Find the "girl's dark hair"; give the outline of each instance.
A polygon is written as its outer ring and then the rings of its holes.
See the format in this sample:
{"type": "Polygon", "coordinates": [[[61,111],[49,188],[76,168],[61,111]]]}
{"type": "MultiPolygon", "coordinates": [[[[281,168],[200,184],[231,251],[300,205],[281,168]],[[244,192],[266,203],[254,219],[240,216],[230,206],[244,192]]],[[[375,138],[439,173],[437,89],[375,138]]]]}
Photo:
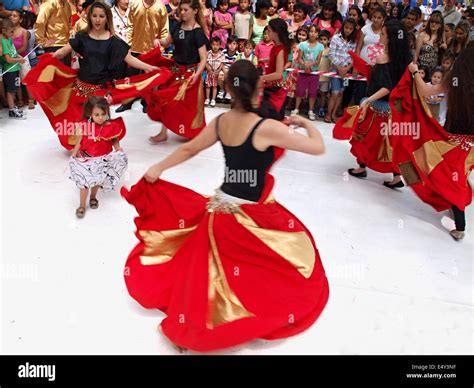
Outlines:
{"type": "Polygon", "coordinates": [[[28,30],[33,28],[36,22],[37,17],[33,12],[27,11],[23,11],[23,18],[20,26],[28,30]]]}
{"type": "Polygon", "coordinates": [[[299,10],[303,11],[305,18],[308,14],[308,8],[306,4],[302,3],[297,3],[294,7],[294,11],[299,10]]]}
{"type": "Polygon", "coordinates": [[[249,61],[241,60],[242,61],[237,61],[230,67],[225,80],[226,87],[229,88],[234,96],[234,101],[240,105],[245,111],[250,112],[257,113],[258,110],[252,106],[252,98],[256,91],[260,75],[256,67],[249,61]]]}
{"type": "Polygon", "coordinates": [[[94,107],[97,107],[101,109],[110,117],[110,108],[105,98],[98,96],[92,96],[85,102],[84,107],[83,118],[87,119],[91,118],[94,107]]]}
{"type": "Polygon", "coordinates": [[[350,42],[356,42],[357,32],[358,34],[357,25],[357,21],[356,23],[355,19],[349,18],[344,21],[340,31],[342,38],[350,42]],[[345,36],[344,27],[347,24],[349,24],[353,26],[353,30],[351,34],[347,37],[345,36]]]}
{"type": "Polygon", "coordinates": [[[285,47],[288,53],[290,52],[291,48],[290,37],[289,39],[288,25],[285,21],[279,18],[275,18],[271,20],[270,20],[268,25],[273,31],[277,33],[280,41],[285,47]]]}
{"type": "Polygon", "coordinates": [[[375,13],[379,13],[384,17],[382,18],[386,19],[387,15],[385,8],[381,7],[376,8],[374,11],[373,10],[372,17],[375,13]]]}
{"type": "Polygon", "coordinates": [[[317,19],[324,20],[324,10],[327,9],[334,11],[331,20],[331,25],[333,28],[336,22],[339,18],[340,17],[337,10],[337,6],[335,2],[329,1],[331,2],[324,3],[320,12],[317,16],[317,19]]]}
{"type": "Polygon", "coordinates": [[[238,44],[238,37],[236,35],[232,35],[227,38],[226,45],[233,42],[237,42],[238,44]]]}
{"type": "Polygon", "coordinates": [[[430,75],[430,77],[436,72],[441,72],[442,75],[444,75],[444,71],[441,67],[437,66],[438,67],[435,67],[432,71],[430,75]]]}
{"type": "Polygon", "coordinates": [[[319,35],[319,38],[324,37],[326,37],[329,41],[331,37],[331,36],[329,31],[325,30],[322,30],[319,35]]]}
{"type": "Polygon", "coordinates": [[[211,44],[212,42],[216,42],[220,44],[222,43],[222,42],[221,38],[217,36],[215,36],[211,38],[211,44]]]}
{"type": "Polygon", "coordinates": [[[217,4],[217,8],[219,8],[219,6],[224,5],[229,5],[229,0],[218,0],[217,4]]]}
{"type": "Polygon", "coordinates": [[[430,75],[429,71],[429,67],[425,65],[419,65],[419,70],[423,70],[425,75],[426,76],[422,77],[423,81],[427,82],[427,80],[430,75]]]}
{"type": "Polygon", "coordinates": [[[306,26],[300,26],[296,32],[295,34],[295,38],[297,41],[297,37],[300,32],[305,32],[308,37],[309,33],[309,28],[306,26]]]}
{"type": "Polygon", "coordinates": [[[354,10],[356,11],[358,15],[358,19],[357,23],[359,26],[361,28],[365,26],[365,21],[362,16],[362,12],[358,6],[357,5],[353,5],[349,8],[348,13],[349,15],[349,11],[354,10]]]}
{"type": "Polygon", "coordinates": [[[444,28],[444,20],[441,13],[435,12],[433,12],[428,20],[425,30],[425,33],[431,38],[432,33],[431,28],[431,20],[434,18],[440,22],[440,27],[438,30],[436,38],[433,43],[437,45],[441,44],[443,40],[444,28]]]}
{"type": "Polygon", "coordinates": [[[451,30],[452,31],[454,31],[455,27],[454,23],[446,23],[445,26],[449,27],[451,30]]]}
{"type": "MultiPolygon", "coordinates": [[[[390,19],[385,23],[384,28],[386,29],[388,44],[388,55],[390,60],[389,63],[390,73],[394,84],[398,84],[407,66],[412,60],[412,56],[410,51],[407,32],[405,26],[399,21],[395,19],[390,19]]],[[[386,51],[387,53],[387,46],[386,51]]]]}
{"type": "Polygon", "coordinates": [[[271,3],[267,0],[258,0],[255,10],[255,17],[259,18],[260,17],[260,13],[262,9],[267,9],[267,10],[271,7],[271,3]]]}
{"type": "Polygon", "coordinates": [[[448,92],[448,96],[447,100],[448,106],[445,128],[449,133],[474,135],[474,115],[472,112],[472,107],[467,101],[474,101],[474,47],[469,47],[460,53],[456,60],[450,73],[445,76],[443,80],[444,85],[448,92]]]}

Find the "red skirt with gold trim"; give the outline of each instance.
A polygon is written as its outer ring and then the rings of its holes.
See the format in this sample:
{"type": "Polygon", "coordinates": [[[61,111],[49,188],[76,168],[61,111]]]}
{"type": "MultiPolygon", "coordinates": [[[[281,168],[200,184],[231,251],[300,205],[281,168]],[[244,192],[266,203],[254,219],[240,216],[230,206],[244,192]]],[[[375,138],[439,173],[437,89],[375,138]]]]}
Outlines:
{"type": "Polygon", "coordinates": [[[450,209],[454,205],[463,210],[472,202],[472,189],[467,179],[474,166],[474,136],[462,135],[452,135],[446,132],[432,116],[430,111],[423,99],[420,99],[412,80],[408,69],[398,85],[392,92],[390,98],[393,114],[393,123],[405,124],[410,123],[419,125],[419,131],[413,136],[404,135],[392,136],[393,146],[393,161],[399,168],[406,182],[414,191],[420,199],[438,211],[450,209]]]}
{"type": "MultiPolygon", "coordinates": [[[[353,130],[350,141],[351,147],[351,153],[357,158],[357,163],[366,165],[369,168],[382,173],[389,173],[398,172],[397,168],[392,165],[392,147],[390,143],[389,132],[384,133],[384,129],[389,127],[390,113],[384,111],[380,111],[370,105],[364,117],[360,116],[358,112],[355,113],[357,120],[354,119],[352,123],[353,130]]],[[[340,120],[340,128],[345,126],[343,121],[344,115],[340,120]]],[[[344,128],[343,131],[348,130],[344,128]]]]}
{"type": "Polygon", "coordinates": [[[102,96],[107,93],[111,93],[115,102],[139,96],[146,90],[164,83],[171,78],[171,72],[165,69],[128,78],[122,82],[117,82],[116,86],[110,85],[95,85],[80,81],[78,77],[78,71],[65,65],[57,59],[53,58],[51,54],[44,54],[36,67],[32,68],[23,81],[31,95],[41,106],[57,135],[61,144],[67,149],[72,149],[75,144],[75,125],[83,119],[84,104],[91,96],[98,95],[102,96]]]}
{"type": "Polygon", "coordinates": [[[228,206],[216,201],[216,197],[209,198],[181,186],[161,180],[151,184],[142,179],[130,191],[122,190],[122,195],[136,208],[138,215],[135,221],[139,243],[128,257],[124,275],[129,294],[146,308],[157,308],[167,314],[161,325],[163,333],[175,344],[196,351],[210,351],[233,346],[256,339],[278,339],[298,334],[314,324],[328,301],[329,287],[316,245],[309,231],[296,217],[266,194],[260,203],[228,206]]]}
{"type": "Polygon", "coordinates": [[[201,76],[192,86],[190,83],[190,77],[195,73],[184,69],[175,72],[169,82],[157,89],[148,92],[143,95],[147,103],[147,114],[152,120],[162,122],[164,126],[178,135],[188,138],[193,138],[197,136],[206,125],[204,110],[204,93],[202,80],[201,76]]]}
{"type": "Polygon", "coordinates": [[[192,66],[188,67],[179,65],[173,60],[162,56],[161,49],[158,47],[148,52],[137,57],[144,62],[171,71],[172,75],[167,83],[162,85],[158,88],[154,88],[143,95],[147,103],[147,113],[150,118],[155,121],[160,121],[167,128],[178,135],[188,138],[193,138],[198,135],[206,125],[204,110],[204,93],[202,77],[192,85],[190,83],[190,78],[198,66],[192,66]]]}

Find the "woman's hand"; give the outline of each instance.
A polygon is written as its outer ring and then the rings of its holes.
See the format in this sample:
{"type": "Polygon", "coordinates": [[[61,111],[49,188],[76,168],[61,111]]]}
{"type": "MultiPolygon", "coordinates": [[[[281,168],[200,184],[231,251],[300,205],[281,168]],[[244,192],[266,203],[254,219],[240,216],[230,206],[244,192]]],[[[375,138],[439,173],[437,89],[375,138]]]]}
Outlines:
{"type": "Polygon", "coordinates": [[[362,111],[359,116],[359,120],[358,121],[360,122],[364,120],[368,109],[369,107],[369,103],[368,99],[366,99],[360,103],[359,108],[362,111]]]}
{"type": "Polygon", "coordinates": [[[408,65],[408,68],[411,74],[412,73],[416,71],[418,71],[418,65],[416,63],[412,62],[408,65]]]}
{"type": "Polygon", "coordinates": [[[190,85],[194,85],[199,78],[201,76],[196,73],[192,73],[194,74],[189,78],[190,80],[190,85]]]}
{"type": "Polygon", "coordinates": [[[159,67],[154,66],[150,65],[147,65],[144,69],[144,70],[146,73],[151,72],[157,70],[159,70],[159,67]]]}
{"type": "Polygon", "coordinates": [[[144,176],[145,180],[150,183],[154,183],[160,176],[162,172],[158,164],[156,164],[154,165],[148,169],[144,176]]]}
{"type": "Polygon", "coordinates": [[[161,46],[160,39],[156,38],[153,40],[154,47],[157,48],[155,47],[159,47],[161,46]]]}

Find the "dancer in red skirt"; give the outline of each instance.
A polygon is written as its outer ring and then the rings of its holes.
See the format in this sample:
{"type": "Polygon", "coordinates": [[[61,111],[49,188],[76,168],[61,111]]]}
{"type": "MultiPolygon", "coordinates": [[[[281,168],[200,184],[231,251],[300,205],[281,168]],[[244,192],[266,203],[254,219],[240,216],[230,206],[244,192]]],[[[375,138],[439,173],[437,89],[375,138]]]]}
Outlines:
{"type": "Polygon", "coordinates": [[[263,97],[260,109],[260,114],[264,117],[275,119],[280,121],[284,119],[286,106],[285,103],[287,92],[283,75],[284,67],[288,60],[288,56],[291,49],[291,43],[288,37],[288,24],[279,18],[270,20],[268,27],[268,33],[271,39],[275,44],[271,49],[268,67],[265,74],[261,77],[264,86],[263,93],[263,97]]]}
{"type": "Polygon", "coordinates": [[[135,207],[139,215],[135,221],[139,243],[131,253],[127,261],[124,276],[130,295],[146,308],[158,308],[168,316],[161,322],[161,330],[168,339],[178,346],[198,351],[210,351],[237,345],[260,338],[275,339],[291,336],[303,331],[314,323],[327,303],[329,292],[328,284],[315,242],[307,228],[272,196],[274,180],[268,171],[286,148],[314,155],[325,152],[322,137],[309,120],[299,117],[290,117],[290,124],[305,127],[308,137],[289,130],[287,126],[275,120],[261,118],[254,107],[258,105],[258,71],[249,61],[237,61],[228,72],[226,85],[234,100],[232,109],[214,120],[195,138],[149,169],[145,175],[130,191],[122,190],[126,200],[135,207]],[[213,197],[204,196],[184,187],[159,179],[163,171],[182,163],[219,141],[223,146],[226,167],[224,182],[213,197]]]}
{"type": "MultiPolygon", "coordinates": [[[[66,149],[71,149],[75,146],[74,123],[82,120],[83,105],[89,97],[98,94],[105,95],[109,83],[122,77],[121,73],[123,61],[136,68],[149,72],[159,68],[145,63],[134,57],[130,54],[128,45],[121,39],[114,35],[112,16],[109,7],[100,2],[95,2],[90,7],[87,14],[88,26],[87,32],[79,32],[65,46],[51,54],[47,54],[41,57],[39,64],[29,72],[27,77],[23,80],[34,99],[39,102],[58,136],[61,143],[66,149]],[[73,50],[81,56],[79,60],[80,66],[79,72],[64,65],[57,60],[70,54],[73,50]]],[[[171,74],[160,74],[165,81],[170,78],[171,74]]]]}
{"type": "Polygon", "coordinates": [[[173,43],[175,47],[173,57],[175,63],[174,70],[175,75],[169,83],[158,90],[147,93],[144,96],[147,103],[147,113],[151,119],[162,122],[162,127],[160,133],[148,139],[153,144],[157,144],[167,140],[167,128],[179,135],[188,138],[192,138],[198,135],[205,126],[204,105],[204,97],[202,81],[202,73],[206,67],[209,42],[204,33],[203,26],[202,10],[199,0],[181,0],[179,13],[181,21],[171,32],[167,38],[159,40],[161,46],[167,47],[173,43]]]}
{"type": "Polygon", "coordinates": [[[422,201],[428,204],[438,211],[452,209],[456,228],[449,233],[456,240],[461,240],[465,234],[465,208],[472,202],[472,190],[468,180],[469,175],[474,166],[474,112],[470,103],[474,100],[474,48],[470,48],[461,53],[454,63],[452,71],[445,76],[442,83],[437,85],[427,85],[420,76],[417,64],[411,63],[409,69],[416,85],[416,90],[413,89],[413,82],[408,71],[391,96],[394,123],[403,123],[418,122],[421,127],[419,136],[394,136],[393,162],[398,165],[408,185],[412,188],[422,201]],[[444,129],[433,117],[423,98],[445,92],[447,96],[447,114],[444,129]]]}
{"type": "Polygon", "coordinates": [[[348,170],[349,174],[358,178],[363,178],[367,177],[366,167],[382,173],[393,173],[395,178],[390,182],[384,182],[385,186],[393,189],[404,186],[399,173],[392,163],[392,148],[390,144],[391,112],[388,102],[390,93],[399,81],[411,59],[405,27],[398,20],[389,20],[384,26],[379,40],[385,47],[385,52],[377,58],[376,65],[372,68],[367,90],[368,97],[361,102],[359,111],[355,113],[348,121],[346,115],[335,125],[344,127],[348,122],[353,131],[351,139],[351,152],[357,159],[360,168],[352,168],[348,170]]]}

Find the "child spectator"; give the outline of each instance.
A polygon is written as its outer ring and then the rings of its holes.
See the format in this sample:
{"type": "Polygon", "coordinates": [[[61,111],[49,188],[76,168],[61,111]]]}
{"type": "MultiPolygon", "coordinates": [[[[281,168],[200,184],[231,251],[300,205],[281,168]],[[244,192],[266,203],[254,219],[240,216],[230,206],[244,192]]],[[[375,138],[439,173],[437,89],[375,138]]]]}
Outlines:
{"type": "Polygon", "coordinates": [[[225,56],[220,49],[221,45],[221,41],[219,37],[216,36],[211,39],[211,51],[210,49],[207,55],[206,76],[206,95],[205,106],[209,106],[214,107],[216,103],[215,98],[216,100],[219,73],[224,69],[225,56]],[[212,97],[210,100],[210,93],[212,87],[212,97]]]}
{"type": "Polygon", "coordinates": [[[308,115],[310,120],[314,121],[317,118],[314,112],[314,108],[317,96],[319,83],[319,75],[310,73],[313,72],[318,71],[318,65],[319,65],[324,47],[318,40],[319,36],[319,30],[317,26],[313,25],[308,29],[309,36],[308,40],[299,44],[298,46],[299,52],[299,61],[300,69],[304,70],[304,72],[299,74],[297,85],[295,109],[290,113],[293,115],[298,115],[301,102],[307,90],[309,99],[309,108],[308,115]]]}
{"type": "Polygon", "coordinates": [[[239,0],[239,7],[233,18],[234,18],[235,34],[238,39],[239,51],[244,51],[244,44],[247,40],[251,39],[252,35],[253,19],[254,21],[253,15],[249,12],[249,8],[250,4],[249,0],[239,0]]]}
{"type": "Polygon", "coordinates": [[[237,49],[238,45],[238,40],[236,36],[230,36],[227,40],[226,48],[223,52],[225,59],[223,70],[219,73],[219,77],[218,81],[220,90],[217,96],[217,100],[225,100],[225,102],[230,103],[231,99],[230,93],[225,93],[223,83],[228,71],[231,65],[236,61],[238,53],[237,49]],[[226,97],[224,99],[224,92],[226,97]]]}
{"type": "Polygon", "coordinates": [[[249,61],[256,66],[257,66],[258,62],[258,60],[256,56],[253,51],[254,51],[254,45],[253,41],[249,39],[244,44],[244,50],[237,55],[237,59],[235,60],[247,60],[249,61]]]}

